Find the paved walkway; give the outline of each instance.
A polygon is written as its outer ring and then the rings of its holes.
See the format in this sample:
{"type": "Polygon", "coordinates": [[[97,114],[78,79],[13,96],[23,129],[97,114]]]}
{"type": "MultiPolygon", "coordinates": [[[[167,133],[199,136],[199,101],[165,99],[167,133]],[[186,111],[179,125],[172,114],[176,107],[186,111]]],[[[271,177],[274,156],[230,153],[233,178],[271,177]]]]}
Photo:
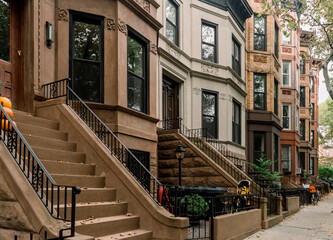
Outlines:
{"type": "Polygon", "coordinates": [[[315,206],[310,205],[303,208],[297,213],[291,216],[286,218],[283,222],[269,229],[260,231],[245,239],[248,240],[260,239],[267,240],[333,240],[333,213],[330,212],[333,210],[333,192],[331,194],[325,197],[315,206]]]}

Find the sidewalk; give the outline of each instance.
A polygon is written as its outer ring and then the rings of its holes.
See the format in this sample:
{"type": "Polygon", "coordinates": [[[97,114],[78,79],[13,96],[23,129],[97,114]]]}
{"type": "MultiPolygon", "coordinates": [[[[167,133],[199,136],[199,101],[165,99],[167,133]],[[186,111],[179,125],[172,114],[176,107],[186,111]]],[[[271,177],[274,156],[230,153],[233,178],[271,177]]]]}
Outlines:
{"type": "Polygon", "coordinates": [[[325,197],[315,206],[310,205],[303,208],[297,213],[291,216],[286,218],[283,222],[269,229],[258,232],[245,239],[248,240],[260,239],[267,240],[333,240],[333,213],[330,212],[333,210],[333,192],[331,194],[325,197]]]}

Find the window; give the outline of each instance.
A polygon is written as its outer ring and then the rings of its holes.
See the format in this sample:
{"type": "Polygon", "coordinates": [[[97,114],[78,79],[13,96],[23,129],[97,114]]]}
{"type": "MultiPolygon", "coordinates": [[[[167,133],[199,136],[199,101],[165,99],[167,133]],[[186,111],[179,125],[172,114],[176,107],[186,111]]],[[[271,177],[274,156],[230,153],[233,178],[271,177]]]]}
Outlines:
{"type": "Polygon", "coordinates": [[[299,69],[297,65],[296,70],[296,74],[295,79],[296,77],[295,82],[295,89],[297,89],[298,91],[299,87],[299,69]]]}
{"type": "Polygon", "coordinates": [[[314,157],[309,157],[309,173],[310,175],[314,175],[314,157]]]}
{"type": "Polygon", "coordinates": [[[144,113],[148,113],[148,101],[149,97],[148,86],[148,78],[149,74],[148,67],[149,51],[148,44],[150,43],[139,34],[130,28],[128,28],[127,47],[127,97],[127,103],[128,107],[133,109],[144,113]]]}
{"type": "Polygon", "coordinates": [[[278,83],[275,79],[274,84],[274,112],[277,116],[278,114],[278,89],[279,91],[278,87],[278,83]]]}
{"type": "Polygon", "coordinates": [[[305,107],[305,100],[306,102],[305,97],[305,88],[306,87],[302,86],[300,88],[300,105],[301,107],[305,107]]]}
{"type": "Polygon", "coordinates": [[[314,115],[315,111],[315,107],[314,103],[311,103],[310,114],[311,112],[311,120],[314,120],[314,117],[315,113],[314,115]]]}
{"type": "Polygon", "coordinates": [[[314,147],[314,134],[315,134],[313,129],[312,131],[311,129],[311,146],[314,147]]]}
{"type": "Polygon", "coordinates": [[[282,36],[282,40],[284,44],[291,44],[291,40],[292,32],[287,32],[289,31],[286,27],[283,31],[282,36]]]}
{"type": "MultiPolygon", "coordinates": [[[[128,154],[127,155],[127,161],[126,165],[127,167],[134,175],[136,177],[141,181],[143,185],[146,189],[150,189],[150,176],[147,171],[142,171],[142,167],[140,163],[136,160],[134,159],[132,155],[128,154]]],[[[148,152],[141,151],[130,149],[130,150],[134,156],[138,159],[147,170],[150,170],[150,153],[148,152]]]]}
{"type": "Polygon", "coordinates": [[[299,147],[296,147],[296,168],[299,168],[300,167],[299,156],[300,155],[299,151],[299,147]]]}
{"type": "Polygon", "coordinates": [[[257,160],[261,158],[266,157],[265,144],[265,132],[254,132],[254,163],[257,164],[258,162],[257,160]]]}
{"type": "Polygon", "coordinates": [[[259,110],[266,110],[266,75],[260,74],[254,74],[254,109],[259,110]]]}
{"type": "Polygon", "coordinates": [[[240,77],[241,75],[241,48],[239,42],[234,38],[232,38],[233,43],[233,47],[232,64],[232,68],[240,77]]]}
{"type": "Polygon", "coordinates": [[[213,137],[215,138],[219,137],[217,135],[217,115],[218,117],[217,108],[217,93],[215,93],[203,91],[202,94],[202,128],[206,128],[208,133],[209,134],[213,137]]]}
{"type": "Polygon", "coordinates": [[[10,61],[10,4],[4,0],[0,0],[0,20],[1,18],[0,25],[0,59],[4,60],[5,61],[10,61]]]}
{"type": "Polygon", "coordinates": [[[301,74],[305,74],[305,61],[303,57],[304,56],[300,56],[300,72],[301,74]]]}
{"type": "Polygon", "coordinates": [[[305,119],[301,119],[300,122],[300,140],[305,140],[305,119]]]}
{"type": "Polygon", "coordinates": [[[232,136],[233,142],[240,144],[241,144],[241,107],[240,103],[235,100],[233,102],[233,107],[232,124],[232,136]]]}
{"type": "Polygon", "coordinates": [[[283,117],[282,115],[283,128],[286,129],[291,129],[291,121],[290,121],[291,119],[290,114],[291,114],[290,110],[291,106],[290,104],[282,104],[283,110],[282,108],[283,117]]]}
{"type": "Polygon", "coordinates": [[[295,119],[295,130],[298,131],[299,129],[299,108],[300,107],[296,106],[295,119]]]}
{"type": "Polygon", "coordinates": [[[178,45],[179,41],[178,36],[179,35],[178,32],[178,5],[172,0],[167,0],[166,3],[166,38],[175,44],[178,45]]]}
{"type": "Polygon", "coordinates": [[[305,168],[305,152],[300,152],[300,167],[304,172],[305,168]]]}
{"type": "Polygon", "coordinates": [[[202,21],[202,59],[208,61],[217,63],[217,51],[216,46],[217,40],[216,25],[202,21]]]}
{"type": "Polygon", "coordinates": [[[274,171],[279,171],[279,136],[276,134],[274,134],[273,142],[274,152],[274,171]]]}
{"type": "Polygon", "coordinates": [[[276,22],[275,24],[275,32],[274,47],[274,52],[276,57],[278,58],[279,56],[279,28],[276,22]]]}
{"type": "Polygon", "coordinates": [[[326,157],[329,157],[330,155],[330,150],[328,149],[326,149],[326,157]]]}
{"type": "Polygon", "coordinates": [[[291,146],[289,145],[282,145],[282,168],[283,172],[291,172],[291,146]]]}
{"type": "Polygon", "coordinates": [[[289,61],[283,61],[283,86],[290,86],[291,82],[291,73],[290,75],[291,69],[291,62],[289,61]]]}
{"type": "Polygon", "coordinates": [[[254,18],[254,50],[265,51],[266,51],[266,16],[262,16],[260,17],[257,15],[255,15],[254,18]]]}
{"type": "Polygon", "coordinates": [[[313,76],[310,76],[311,87],[311,91],[313,94],[315,90],[314,77],[313,76]]]}

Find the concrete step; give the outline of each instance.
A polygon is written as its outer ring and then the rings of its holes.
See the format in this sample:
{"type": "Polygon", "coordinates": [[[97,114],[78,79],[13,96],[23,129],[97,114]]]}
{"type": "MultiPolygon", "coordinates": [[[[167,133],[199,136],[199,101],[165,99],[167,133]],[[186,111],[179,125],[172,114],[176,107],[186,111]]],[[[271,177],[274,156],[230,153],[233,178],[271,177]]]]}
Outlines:
{"type": "MultiPolygon", "coordinates": [[[[123,202],[113,201],[115,202],[107,202],[99,203],[101,202],[87,203],[78,203],[76,206],[76,220],[84,220],[89,218],[91,219],[100,218],[119,215],[126,215],[127,213],[127,203],[123,202]]],[[[71,212],[71,207],[67,207],[66,209],[67,213],[67,216],[70,216],[71,212]]],[[[64,212],[64,205],[60,205],[60,212],[64,212]]]]}
{"type": "Polygon", "coordinates": [[[121,233],[114,234],[106,236],[100,237],[97,239],[104,240],[116,239],[119,240],[151,240],[153,236],[152,232],[150,231],[145,230],[141,229],[136,229],[134,230],[121,233]]]}
{"type": "Polygon", "coordinates": [[[23,123],[36,126],[53,129],[54,130],[58,130],[59,128],[59,123],[54,121],[49,120],[42,118],[36,117],[28,113],[20,111],[14,110],[14,121],[18,123],[23,123]]]}
{"type": "Polygon", "coordinates": [[[57,161],[43,160],[42,162],[45,167],[50,174],[65,174],[84,175],[94,175],[95,173],[95,165],[88,164],[76,163],[57,161]]]}
{"type": "Polygon", "coordinates": [[[105,177],[98,176],[82,175],[75,175],[55,174],[51,174],[52,178],[54,179],[57,184],[64,185],[74,186],[90,188],[104,188],[105,186],[105,177]]]}
{"type": "Polygon", "coordinates": [[[24,123],[17,123],[18,128],[22,134],[28,135],[41,137],[54,139],[66,141],[68,140],[68,133],[57,130],[32,125],[24,123]]]}
{"type": "Polygon", "coordinates": [[[42,137],[27,135],[28,134],[23,134],[24,138],[28,141],[29,145],[32,146],[47,148],[60,150],[67,151],[76,151],[76,143],[73,143],[65,141],[54,139],[42,137]]]}
{"type": "Polygon", "coordinates": [[[53,149],[38,147],[32,147],[35,152],[40,159],[51,160],[60,160],[64,162],[75,162],[84,163],[85,161],[86,155],[83,153],[68,151],[64,151],[53,149]]]}
{"type": "Polygon", "coordinates": [[[98,218],[93,220],[89,220],[85,221],[85,220],[76,221],[76,231],[78,233],[95,237],[99,237],[113,234],[125,232],[134,230],[139,228],[139,222],[140,220],[138,216],[117,215],[119,216],[114,216],[102,218],[98,218]]]}
{"type": "MultiPolygon", "coordinates": [[[[116,200],[116,189],[114,188],[81,188],[81,193],[77,195],[76,196],[76,201],[77,205],[84,204],[84,203],[105,202],[111,202],[116,200]]],[[[65,193],[64,189],[60,189],[60,193],[59,198],[60,201],[59,204],[64,204],[64,199],[65,193]]],[[[67,190],[68,200],[71,199],[71,189],[67,190]]],[[[55,190],[54,197],[54,203],[58,202],[57,201],[57,193],[55,190]]],[[[49,196],[51,196],[51,191],[49,188],[49,196]]]]}

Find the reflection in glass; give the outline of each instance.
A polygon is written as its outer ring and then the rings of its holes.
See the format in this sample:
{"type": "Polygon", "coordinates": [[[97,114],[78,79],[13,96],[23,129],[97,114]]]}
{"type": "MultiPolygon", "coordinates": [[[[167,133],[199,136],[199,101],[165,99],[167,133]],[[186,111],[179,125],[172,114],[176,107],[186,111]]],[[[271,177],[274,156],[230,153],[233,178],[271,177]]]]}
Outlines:
{"type": "Polygon", "coordinates": [[[215,28],[210,26],[204,25],[202,27],[202,41],[206,43],[215,44],[215,28]]]}
{"type": "Polygon", "coordinates": [[[177,10],[174,4],[172,4],[169,0],[167,1],[166,2],[166,16],[169,21],[175,25],[176,25],[176,16],[177,10]]]}
{"type": "Polygon", "coordinates": [[[263,110],[265,110],[266,106],[266,92],[265,85],[266,77],[265,75],[255,74],[254,75],[254,109],[263,110]]]}
{"type": "Polygon", "coordinates": [[[257,164],[258,164],[258,159],[265,157],[265,133],[255,132],[254,135],[254,140],[253,144],[254,148],[253,147],[254,153],[254,163],[257,164]]]}
{"type": "Polygon", "coordinates": [[[265,34],[265,18],[261,17],[255,16],[254,25],[254,33],[265,34]]]}
{"type": "Polygon", "coordinates": [[[254,16],[254,49],[257,50],[265,51],[266,45],[266,23],[266,19],[267,18],[263,17],[254,16]]]}
{"type": "Polygon", "coordinates": [[[143,48],[142,44],[138,43],[137,41],[133,39],[129,36],[128,39],[128,70],[134,73],[139,76],[144,77],[143,74],[143,61],[144,63],[143,56],[143,48]]]}
{"type": "Polygon", "coordinates": [[[216,35],[216,28],[213,26],[203,23],[202,26],[202,59],[208,61],[212,62],[216,62],[216,35]]]}
{"type": "Polygon", "coordinates": [[[7,61],[11,60],[10,59],[10,4],[3,0],[0,0],[0,59],[7,61]]]}
{"type": "Polygon", "coordinates": [[[145,98],[144,94],[144,90],[143,81],[142,79],[135,76],[129,72],[128,71],[129,76],[128,77],[128,107],[142,112],[144,111],[144,105],[143,107],[144,102],[144,98],[145,98]]]}
{"type": "Polygon", "coordinates": [[[167,39],[177,45],[178,43],[177,21],[177,8],[178,8],[175,3],[174,3],[169,0],[167,0],[166,3],[166,35],[167,39]]]}
{"type": "Polygon", "coordinates": [[[203,94],[203,113],[204,115],[215,116],[215,104],[216,106],[215,99],[215,95],[204,93],[203,94]]]}
{"type": "Polygon", "coordinates": [[[203,92],[202,95],[202,127],[207,129],[208,133],[212,136],[216,138],[217,138],[217,118],[216,99],[216,94],[209,93],[207,92],[203,92]]]}

